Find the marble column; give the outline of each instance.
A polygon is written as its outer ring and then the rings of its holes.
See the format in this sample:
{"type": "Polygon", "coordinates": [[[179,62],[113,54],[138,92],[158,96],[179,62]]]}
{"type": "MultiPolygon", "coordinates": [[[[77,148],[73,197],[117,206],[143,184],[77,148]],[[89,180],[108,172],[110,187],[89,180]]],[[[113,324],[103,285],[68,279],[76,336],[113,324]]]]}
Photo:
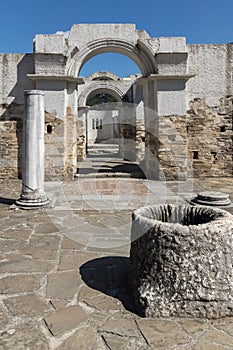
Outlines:
{"type": "Polygon", "coordinates": [[[36,90],[27,90],[24,95],[25,99],[24,110],[23,143],[23,158],[22,181],[22,190],[20,199],[15,202],[19,206],[26,209],[30,209],[47,206],[50,202],[46,196],[44,190],[44,95],[42,91],[36,90]]]}
{"type": "Polygon", "coordinates": [[[158,180],[160,175],[160,168],[158,158],[159,136],[159,124],[157,110],[157,84],[156,80],[152,80],[146,77],[143,82],[143,98],[144,104],[145,126],[145,165],[146,177],[149,179],[153,179],[158,180]]]}

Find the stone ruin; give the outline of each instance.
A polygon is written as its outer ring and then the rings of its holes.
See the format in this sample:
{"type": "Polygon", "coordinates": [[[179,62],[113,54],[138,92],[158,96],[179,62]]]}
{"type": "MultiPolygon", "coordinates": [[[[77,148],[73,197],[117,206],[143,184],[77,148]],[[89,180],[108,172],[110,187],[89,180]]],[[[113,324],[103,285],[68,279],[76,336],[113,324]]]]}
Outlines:
{"type": "Polygon", "coordinates": [[[54,34],[37,34],[33,42],[33,53],[23,54],[0,54],[0,178],[17,178],[22,176],[23,135],[22,128],[25,118],[24,90],[42,91],[44,98],[44,110],[45,180],[73,180],[81,161],[85,158],[88,142],[95,142],[96,133],[91,124],[97,117],[103,120],[110,120],[114,126],[107,138],[116,138],[119,142],[120,156],[142,164],[148,179],[184,180],[188,177],[211,176],[232,176],[232,126],[233,76],[232,72],[233,60],[233,44],[211,45],[187,44],[185,37],[150,37],[146,31],[136,29],[135,24],[76,24],[67,32],[58,32],[54,34]],[[140,74],[121,78],[110,72],[97,72],[86,78],[80,76],[81,69],[88,60],[97,55],[106,52],[114,52],[122,54],[133,60],[139,68],[140,74]],[[89,105],[89,100],[102,92],[111,96],[119,106],[126,104],[126,108],[117,107],[113,104],[112,109],[99,111],[89,105]]]}
{"type": "Polygon", "coordinates": [[[233,254],[233,216],[224,210],[212,208],[188,206],[156,205],[142,208],[134,211],[133,216],[131,239],[130,264],[131,262],[129,277],[132,290],[138,313],[143,316],[152,317],[170,317],[174,316],[185,317],[217,318],[227,316],[233,316],[233,272],[232,268],[233,254]]]}

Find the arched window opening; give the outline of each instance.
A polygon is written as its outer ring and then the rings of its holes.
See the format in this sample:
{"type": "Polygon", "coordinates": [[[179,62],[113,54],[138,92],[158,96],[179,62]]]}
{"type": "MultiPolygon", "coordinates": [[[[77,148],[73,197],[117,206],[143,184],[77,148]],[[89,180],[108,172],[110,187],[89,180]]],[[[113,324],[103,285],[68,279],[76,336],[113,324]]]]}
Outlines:
{"type": "Polygon", "coordinates": [[[106,103],[108,103],[117,102],[116,98],[111,95],[107,93],[99,93],[93,96],[90,96],[87,100],[86,105],[91,107],[95,105],[102,105],[106,103]]]}

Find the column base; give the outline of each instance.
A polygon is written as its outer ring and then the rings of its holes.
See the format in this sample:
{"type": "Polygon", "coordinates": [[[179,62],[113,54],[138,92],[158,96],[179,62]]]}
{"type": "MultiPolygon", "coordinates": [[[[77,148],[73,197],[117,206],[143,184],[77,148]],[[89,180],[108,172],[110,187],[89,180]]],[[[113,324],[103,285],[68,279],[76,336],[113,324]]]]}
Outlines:
{"type": "Polygon", "coordinates": [[[21,209],[29,209],[27,210],[33,209],[37,209],[47,207],[52,204],[49,198],[45,197],[42,197],[40,198],[31,199],[33,198],[28,199],[26,198],[21,198],[18,200],[16,200],[15,205],[21,209]]]}

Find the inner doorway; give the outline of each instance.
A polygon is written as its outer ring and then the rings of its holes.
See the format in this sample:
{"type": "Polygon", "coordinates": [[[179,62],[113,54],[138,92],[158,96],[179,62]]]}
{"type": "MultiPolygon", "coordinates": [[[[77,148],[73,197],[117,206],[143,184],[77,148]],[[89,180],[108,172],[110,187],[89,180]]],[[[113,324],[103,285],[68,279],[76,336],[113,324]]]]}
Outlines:
{"type": "MultiPolygon", "coordinates": [[[[116,103],[113,99],[112,102],[104,103],[100,103],[89,107],[86,111],[86,157],[78,166],[77,177],[94,177],[98,178],[111,177],[121,177],[125,178],[129,177],[134,178],[146,178],[141,164],[130,157],[126,157],[121,147],[125,147],[125,142],[130,142],[130,139],[125,139],[122,133],[125,126],[122,122],[122,117],[124,120],[124,115],[121,101],[116,103]]],[[[132,149],[136,146],[132,143],[132,149]]],[[[97,99],[95,95],[93,99],[97,99]]],[[[90,103],[88,99],[86,103],[90,103]]],[[[102,96],[100,100],[102,102],[102,96]]]]}
{"type": "MultiPolygon", "coordinates": [[[[93,149],[101,148],[100,145],[108,145],[112,144],[117,147],[119,152],[119,140],[120,136],[119,119],[119,113],[118,109],[114,109],[113,104],[117,102],[116,98],[108,93],[102,92],[88,98],[86,104],[90,107],[86,121],[87,154],[91,153],[93,149]]],[[[106,151],[108,150],[108,146],[106,146],[106,151]]]]}

